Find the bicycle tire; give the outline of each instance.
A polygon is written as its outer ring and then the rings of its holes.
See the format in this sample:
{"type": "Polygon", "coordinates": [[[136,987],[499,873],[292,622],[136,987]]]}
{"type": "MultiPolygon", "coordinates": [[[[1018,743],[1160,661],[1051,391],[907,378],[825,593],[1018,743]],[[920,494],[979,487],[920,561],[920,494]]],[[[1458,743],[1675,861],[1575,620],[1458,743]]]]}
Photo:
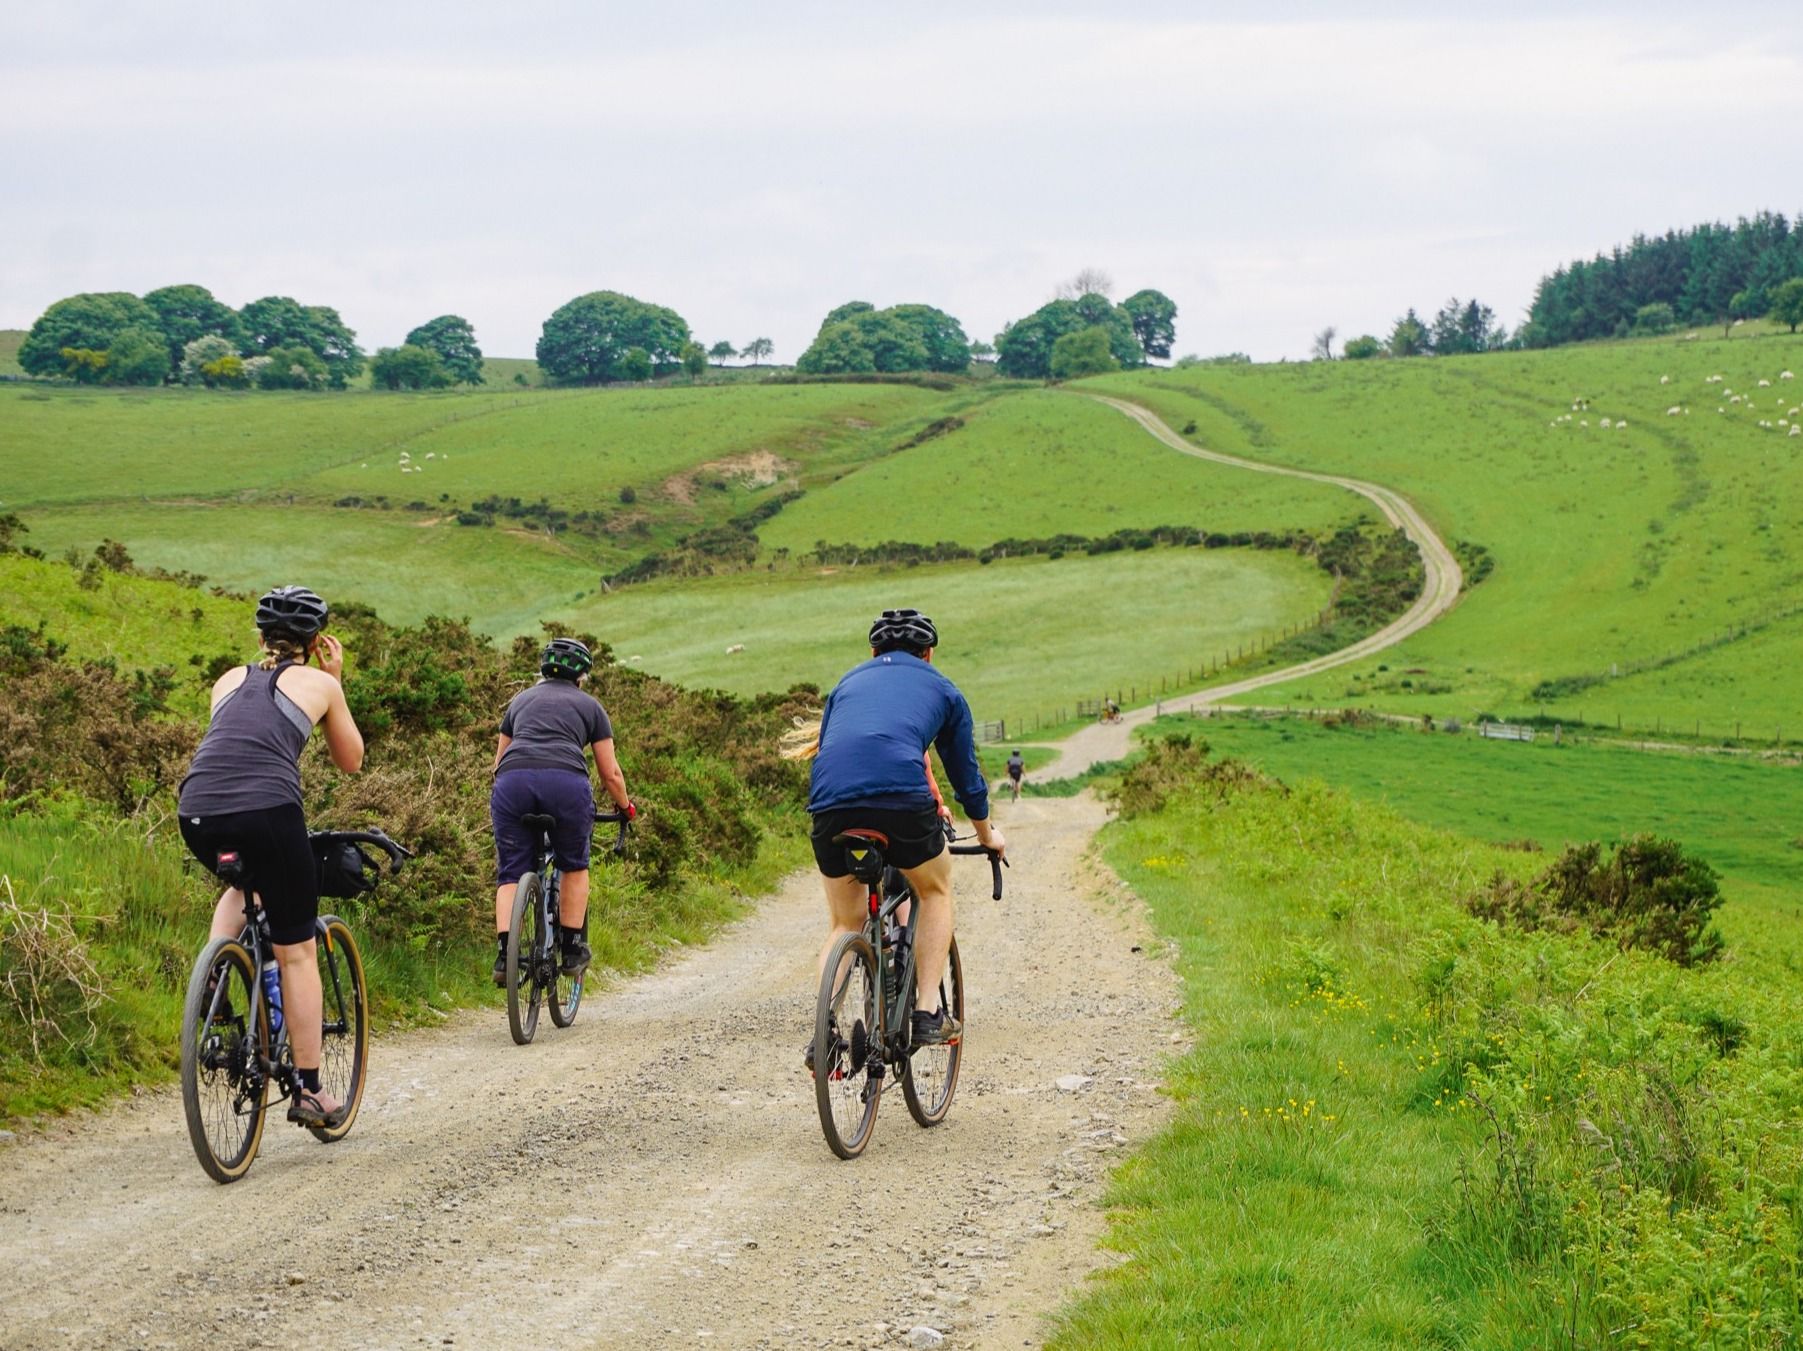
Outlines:
{"type": "Polygon", "coordinates": [[[508,1015],[510,1032],[515,1043],[524,1046],[534,1038],[544,991],[537,979],[537,969],[544,947],[538,891],[542,883],[538,874],[528,872],[521,877],[517,886],[510,922],[505,965],[508,1015]]]}
{"type": "Polygon", "coordinates": [[[863,934],[845,934],[834,944],[821,977],[816,1013],[814,1044],[814,1076],[817,1111],[828,1147],[841,1159],[852,1160],[861,1154],[871,1138],[881,1098],[882,1078],[869,1072],[872,1065],[880,1072],[885,1064],[882,996],[874,951],[863,934]]]}
{"type": "Polygon", "coordinates": [[[218,1183],[228,1184],[245,1175],[255,1158],[266,1121],[268,1080],[255,1060],[259,1053],[267,1059],[269,1048],[268,1006],[256,996],[260,978],[248,949],[233,938],[212,939],[193,967],[184,1000],[180,1062],[184,1112],[191,1144],[204,1171],[218,1183]],[[254,1005],[257,1011],[255,1028],[245,1027],[243,1016],[234,1017],[222,1033],[218,1013],[242,1009],[247,1014],[254,1005]],[[222,1001],[216,999],[214,971],[224,988],[222,1001]]]}
{"type": "Polygon", "coordinates": [[[368,1045],[368,1010],[364,968],[354,939],[345,921],[336,915],[326,915],[317,920],[316,937],[322,989],[322,1013],[325,1024],[322,1034],[321,1085],[347,1106],[343,1117],[335,1126],[309,1126],[310,1133],[322,1143],[333,1143],[348,1134],[359,1111],[366,1080],[368,1045]]]}
{"type": "Polygon", "coordinates": [[[558,964],[554,961],[547,1000],[548,1008],[554,1025],[560,1028],[568,1028],[575,1021],[581,1002],[587,972],[573,978],[563,974],[558,964]]]}
{"type": "MultiPolygon", "coordinates": [[[[913,1050],[902,1075],[903,1097],[911,1116],[922,1128],[937,1125],[945,1118],[954,1094],[962,1058],[963,1042],[962,1034],[958,1042],[948,1045],[918,1047],[913,1050]]],[[[962,1023],[965,1016],[965,993],[960,957],[954,936],[949,951],[945,971],[940,983],[940,1011],[948,1011],[962,1023]]]]}

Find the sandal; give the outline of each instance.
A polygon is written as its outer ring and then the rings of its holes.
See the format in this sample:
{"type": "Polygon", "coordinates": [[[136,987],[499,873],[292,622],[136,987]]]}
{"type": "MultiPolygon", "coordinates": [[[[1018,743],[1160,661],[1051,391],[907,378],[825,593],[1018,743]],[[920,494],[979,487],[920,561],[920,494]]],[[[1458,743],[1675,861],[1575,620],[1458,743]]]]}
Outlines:
{"type": "Polygon", "coordinates": [[[315,1092],[302,1088],[297,1091],[287,1111],[287,1120],[291,1123],[313,1128],[334,1128],[342,1122],[346,1110],[343,1105],[329,1111],[315,1092]]]}

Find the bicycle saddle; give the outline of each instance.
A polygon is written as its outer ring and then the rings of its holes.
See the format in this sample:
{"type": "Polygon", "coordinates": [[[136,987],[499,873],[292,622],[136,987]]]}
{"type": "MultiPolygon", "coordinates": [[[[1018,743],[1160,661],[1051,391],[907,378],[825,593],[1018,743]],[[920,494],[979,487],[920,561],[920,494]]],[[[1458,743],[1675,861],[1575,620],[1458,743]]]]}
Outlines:
{"type": "Polygon", "coordinates": [[[882,850],[890,845],[889,837],[881,832],[869,829],[851,829],[834,836],[832,843],[845,849],[850,872],[861,881],[873,885],[881,878],[883,866],[882,850]]]}
{"type": "Polygon", "coordinates": [[[529,830],[537,832],[547,831],[555,827],[556,821],[554,816],[547,814],[526,814],[521,817],[521,824],[529,830]]]}

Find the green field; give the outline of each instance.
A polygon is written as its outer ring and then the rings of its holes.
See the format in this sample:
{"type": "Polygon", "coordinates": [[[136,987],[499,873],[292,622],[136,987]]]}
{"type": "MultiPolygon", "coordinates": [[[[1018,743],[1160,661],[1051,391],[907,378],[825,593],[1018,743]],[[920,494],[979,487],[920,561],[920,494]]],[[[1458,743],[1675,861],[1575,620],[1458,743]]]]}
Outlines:
{"type": "Polygon", "coordinates": [[[1365,477],[1409,493],[1446,537],[1482,543],[1495,557],[1495,572],[1448,617],[1382,657],[1258,697],[1268,702],[1344,703],[1466,716],[1536,710],[1645,727],[1700,720],[1719,729],[1736,720],[1803,726],[1803,695],[1782,673],[1803,658],[1803,625],[1766,629],[1761,651],[1686,658],[1687,649],[1803,601],[1803,440],[1774,425],[1803,403],[1803,380],[1781,381],[1781,370],[1803,370],[1803,338],[1773,336],[1761,339],[1638,342],[1449,359],[1186,369],[1101,378],[1087,385],[1141,400],[1179,429],[1193,419],[1199,444],[1283,463],[1365,477]],[[1583,684],[1578,691],[1537,700],[1535,686],[1552,679],[1583,684]],[[1652,679],[1608,674],[1672,657],[1652,679]],[[1708,678],[1719,662],[1746,674],[1728,688],[1708,678]],[[1756,399],[1753,406],[1728,402],[1727,389],[1756,399]]]}
{"type": "Polygon", "coordinates": [[[1333,525],[1358,513],[1359,501],[1336,488],[1240,471],[1175,455],[1111,409],[1058,391],[1035,390],[1004,395],[967,413],[965,426],[910,449],[883,457],[794,504],[759,533],[767,547],[803,552],[819,541],[867,545],[895,539],[923,543],[950,540],[975,548],[1007,538],[1045,538],[1062,532],[1095,537],[1126,527],[1189,525],[1208,529],[1277,530],[1333,525]]]}
{"type": "Polygon", "coordinates": [[[127,540],[133,560],[141,566],[198,572],[212,583],[250,594],[290,580],[304,581],[333,602],[362,601],[398,623],[414,623],[432,613],[469,619],[477,629],[499,636],[538,631],[538,615],[599,587],[600,570],[625,560],[625,552],[603,546],[581,556],[568,544],[529,530],[460,526],[444,515],[265,504],[111,504],[31,514],[28,542],[58,558],[70,546],[85,552],[103,535],[127,540]]]}
{"type": "Polygon", "coordinates": [[[1157,725],[1202,735],[1218,753],[1243,758],[1290,783],[1313,777],[1435,827],[1498,843],[1532,840],[1550,851],[1588,839],[1611,840],[1649,831],[1679,839],[1723,873],[1731,901],[1726,922],[1737,945],[1793,945],[1795,922],[1803,918],[1803,779],[1795,764],[1741,756],[1645,751],[1608,744],[1554,744],[1549,736],[1522,743],[1380,725],[1326,727],[1303,719],[1226,718],[1203,720],[1167,719],[1157,725]]]}
{"type": "Polygon", "coordinates": [[[1170,676],[1185,664],[1288,623],[1310,621],[1328,597],[1329,578],[1293,553],[1161,549],[1099,557],[1033,558],[907,568],[779,571],[634,586],[558,611],[557,617],[600,636],[633,665],[682,683],[750,693],[809,681],[826,688],[868,652],[861,642],[871,619],[883,608],[912,605],[933,615],[943,638],[936,660],[967,694],[979,719],[1046,717],[1121,680],[1170,676]],[[745,651],[728,655],[725,647],[743,643],[745,651]]]}
{"type": "Polygon", "coordinates": [[[22,375],[23,371],[17,360],[19,349],[27,335],[25,331],[0,329],[0,375],[22,375]]]}

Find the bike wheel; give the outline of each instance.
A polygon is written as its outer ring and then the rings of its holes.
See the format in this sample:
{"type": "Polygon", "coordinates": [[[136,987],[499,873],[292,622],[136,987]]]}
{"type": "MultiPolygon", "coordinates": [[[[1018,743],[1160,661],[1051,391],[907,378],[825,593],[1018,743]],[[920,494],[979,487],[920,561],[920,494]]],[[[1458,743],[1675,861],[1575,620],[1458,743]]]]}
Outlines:
{"type": "Polygon", "coordinates": [[[347,1105],[343,1118],[336,1126],[308,1127],[317,1140],[330,1144],[349,1133],[359,1110],[365,1084],[368,1043],[368,1017],[364,969],[353,937],[345,921],[333,914],[318,919],[316,947],[322,990],[323,1031],[320,1070],[321,1087],[347,1105]]]}
{"type": "Polygon", "coordinates": [[[526,873],[520,880],[516,889],[508,936],[505,971],[509,1025],[513,1040],[521,1046],[530,1043],[534,1036],[544,992],[537,978],[547,939],[542,932],[542,907],[539,896],[542,880],[536,873],[526,873]]]}
{"type": "Polygon", "coordinates": [[[559,962],[554,955],[547,1000],[552,1021],[558,1028],[567,1028],[575,1021],[582,997],[587,972],[573,978],[562,973],[559,962]]]}
{"type": "Polygon", "coordinates": [[[268,1080],[257,1060],[268,1053],[268,1006],[255,998],[260,980],[249,951],[234,939],[210,941],[193,968],[184,1002],[180,1064],[183,1102],[190,1141],[201,1166],[217,1183],[231,1183],[244,1175],[254,1160],[264,1127],[268,1080]],[[250,1023],[253,1005],[256,1009],[255,1026],[250,1023]]]}
{"type": "Polygon", "coordinates": [[[883,1023],[881,990],[875,955],[869,942],[860,934],[846,934],[835,943],[822,975],[817,1005],[814,1045],[814,1076],[817,1107],[826,1143],[839,1158],[852,1159],[862,1153],[872,1134],[883,1088],[883,1023]]]}
{"type": "MultiPolygon", "coordinates": [[[[902,1077],[903,1096],[910,1113],[919,1125],[929,1128],[943,1120],[950,1106],[960,1067],[963,1047],[961,1035],[958,1042],[946,1045],[921,1046],[913,1050],[902,1077]]],[[[940,982],[938,1012],[951,1014],[962,1023],[965,1015],[965,996],[959,952],[954,937],[949,952],[946,967],[940,982]]]]}

